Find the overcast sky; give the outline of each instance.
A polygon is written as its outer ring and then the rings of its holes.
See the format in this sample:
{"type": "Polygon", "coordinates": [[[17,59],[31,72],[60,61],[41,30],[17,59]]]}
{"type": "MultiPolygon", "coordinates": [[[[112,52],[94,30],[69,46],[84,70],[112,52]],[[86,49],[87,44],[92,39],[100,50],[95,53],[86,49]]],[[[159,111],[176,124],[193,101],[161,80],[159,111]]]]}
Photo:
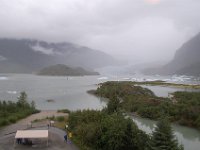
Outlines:
{"type": "Polygon", "coordinates": [[[90,47],[96,49],[101,50],[119,58],[129,60],[133,62],[149,61],[168,60],[172,58],[177,48],[178,48],[186,41],[200,31],[200,0],[0,0],[0,37],[25,38],[32,38],[58,42],[61,41],[67,41],[90,47]]]}

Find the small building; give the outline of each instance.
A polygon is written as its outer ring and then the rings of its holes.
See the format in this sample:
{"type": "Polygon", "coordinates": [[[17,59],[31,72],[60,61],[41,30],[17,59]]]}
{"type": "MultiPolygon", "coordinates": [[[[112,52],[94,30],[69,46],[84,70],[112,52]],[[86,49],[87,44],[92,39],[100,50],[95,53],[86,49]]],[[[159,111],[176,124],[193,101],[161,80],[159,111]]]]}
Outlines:
{"type": "Polygon", "coordinates": [[[48,141],[49,137],[48,130],[17,130],[14,141],[14,146],[15,148],[16,140],[19,139],[46,139],[47,145],[48,147],[48,141]]]}

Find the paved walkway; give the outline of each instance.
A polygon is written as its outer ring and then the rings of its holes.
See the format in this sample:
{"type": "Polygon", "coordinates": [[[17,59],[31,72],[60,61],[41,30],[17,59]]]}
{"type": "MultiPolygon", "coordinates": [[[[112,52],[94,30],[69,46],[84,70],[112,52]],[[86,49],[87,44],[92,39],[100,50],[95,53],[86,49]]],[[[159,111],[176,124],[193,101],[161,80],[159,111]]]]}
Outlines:
{"type": "MultiPolygon", "coordinates": [[[[15,132],[18,130],[27,128],[27,123],[35,119],[35,118],[40,119],[42,119],[41,116],[43,117],[47,117],[44,115],[48,114],[52,115],[52,111],[51,113],[41,112],[41,113],[33,115],[30,116],[14,124],[5,127],[1,129],[0,130],[0,150],[42,150],[80,150],[70,141],[67,142],[67,144],[64,140],[65,131],[62,130],[54,127],[50,127],[49,130],[49,145],[47,148],[45,144],[40,144],[32,146],[28,146],[20,145],[16,144],[16,146],[14,149],[14,140],[15,132]]],[[[47,125],[42,127],[36,128],[32,128],[35,129],[48,129],[47,125]]],[[[65,114],[58,114],[54,112],[53,116],[54,115],[67,115],[65,114]]]]}

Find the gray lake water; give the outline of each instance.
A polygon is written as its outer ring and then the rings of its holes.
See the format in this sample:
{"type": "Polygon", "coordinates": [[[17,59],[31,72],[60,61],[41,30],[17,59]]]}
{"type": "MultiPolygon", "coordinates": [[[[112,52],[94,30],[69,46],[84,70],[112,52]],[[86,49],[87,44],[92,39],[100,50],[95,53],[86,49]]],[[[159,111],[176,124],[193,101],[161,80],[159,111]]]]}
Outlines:
{"type": "MultiPolygon", "coordinates": [[[[97,84],[107,81],[112,80],[118,81],[119,80],[131,81],[133,77],[139,80],[147,79],[154,80],[154,77],[143,77],[139,76],[127,77],[122,77],[110,76],[106,77],[98,76],[72,77],[51,77],[45,76],[27,75],[23,75],[9,74],[7,75],[0,75],[0,100],[9,100],[16,101],[21,91],[25,91],[28,95],[30,101],[33,100],[36,102],[36,108],[44,110],[55,110],[65,108],[72,110],[83,109],[101,109],[106,106],[107,101],[104,99],[96,97],[87,93],[88,90],[95,89],[97,88],[97,84]],[[48,99],[52,99],[56,102],[47,102],[48,99]]],[[[178,139],[180,143],[184,145],[185,150],[200,150],[200,132],[194,129],[180,126],[173,125],[173,128],[178,139]]],[[[155,122],[151,120],[140,118],[133,118],[134,122],[136,122],[139,128],[147,132],[147,133],[151,133],[155,126],[155,122]]],[[[157,96],[168,96],[168,93],[170,93],[181,89],[165,87],[160,87],[150,86],[146,88],[150,88],[157,96]]],[[[159,79],[164,79],[169,78],[169,82],[171,77],[160,77],[159,75],[159,79]]],[[[175,80],[180,80],[181,83],[184,82],[183,78],[177,77],[179,78],[175,80]]],[[[199,80],[198,81],[194,81],[191,83],[199,84],[199,80]]],[[[186,82],[189,83],[188,78],[186,82]]]]}
{"type": "Polygon", "coordinates": [[[98,83],[97,76],[78,77],[53,77],[45,76],[25,75],[8,75],[7,78],[9,79],[0,80],[0,100],[9,100],[16,101],[21,91],[25,91],[28,95],[29,100],[35,100],[37,109],[46,110],[54,110],[66,108],[71,110],[84,109],[102,109],[106,105],[106,101],[104,99],[96,97],[87,93],[87,91],[92,89],[96,89],[97,87],[96,83],[98,83]],[[54,100],[54,102],[47,102],[48,98],[54,100]]]}
{"type": "MultiPolygon", "coordinates": [[[[175,133],[175,135],[179,142],[179,144],[183,144],[185,150],[200,150],[200,131],[199,131],[195,129],[190,128],[178,125],[172,125],[172,127],[175,133]]],[[[132,117],[133,121],[136,123],[139,128],[140,129],[144,131],[149,134],[151,134],[154,129],[156,125],[156,121],[149,120],[149,119],[134,117],[132,117]]]]}
{"type": "Polygon", "coordinates": [[[181,91],[194,92],[199,92],[200,90],[198,89],[181,88],[178,89],[173,87],[161,86],[155,86],[145,85],[141,85],[142,87],[150,89],[153,93],[154,92],[155,95],[159,97],[168,97],[170,93],[173,93],[177,91],[181,91]]]}

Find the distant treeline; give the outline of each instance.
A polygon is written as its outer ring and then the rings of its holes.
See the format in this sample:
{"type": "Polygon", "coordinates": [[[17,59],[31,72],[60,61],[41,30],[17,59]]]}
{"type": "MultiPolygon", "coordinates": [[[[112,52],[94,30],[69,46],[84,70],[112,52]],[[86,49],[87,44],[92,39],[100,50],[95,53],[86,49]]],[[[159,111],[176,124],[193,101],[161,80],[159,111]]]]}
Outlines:
{"type": "Polygon", "coordinates": [[[25,92],[21,92],[17,102],[7,101],[0,101],[0,127],[3,126],[13,123],[14,123],[18,120],[26,117],[31,114],[39,112],[38,111],[35,107],[35,102],[33,101],[30,103],[28,103],[28,101],[27,94],[25,92]]]}
{"type": "Polygon", "coordinates": [[[171,98],[163,98],[155,96],[151,90],[137,86],[132,82],[107,82],[102,84],[96,91],[93,91],[93,93],[99,96],[108,98],[113,104],[112,109],[116,111],[119,109],[126,112],[130,112],[142,117],[148,118],[156,120],[163,117],[167,117],[171,122],[176,122],[182,125],[198,128],[200,129],[200,92],[175,92],[171,98]]]}

